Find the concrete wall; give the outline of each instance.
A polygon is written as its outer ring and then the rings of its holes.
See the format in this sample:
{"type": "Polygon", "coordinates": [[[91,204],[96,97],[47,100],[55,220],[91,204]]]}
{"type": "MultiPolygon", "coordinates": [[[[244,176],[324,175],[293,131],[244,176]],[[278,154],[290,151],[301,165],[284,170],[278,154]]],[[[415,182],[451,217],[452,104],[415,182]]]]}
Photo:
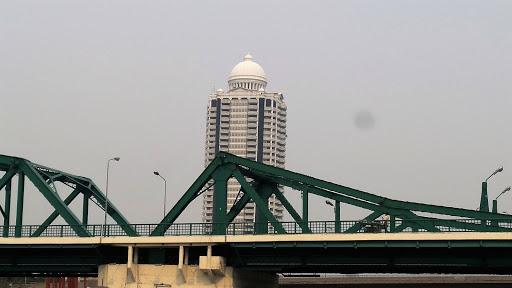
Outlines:
{"type": "Polygon", "coordinates": [[[109,264],[99,266],[98,281],[98,287],[119,288],[154,288],[177,287],[214,287],[237,288],[278,288],[278,279],[277,275],[257,272],[244,271],[230,267],[226,267],[223,275],[215,273],[210,273],[205,270],[200,270],[198,266],[194,266],[184,265],[182,270],[178,269],[178,265],[160,265],[138,264],[132,264],[131,269],[128,269],[126,264],[109,264]]]}

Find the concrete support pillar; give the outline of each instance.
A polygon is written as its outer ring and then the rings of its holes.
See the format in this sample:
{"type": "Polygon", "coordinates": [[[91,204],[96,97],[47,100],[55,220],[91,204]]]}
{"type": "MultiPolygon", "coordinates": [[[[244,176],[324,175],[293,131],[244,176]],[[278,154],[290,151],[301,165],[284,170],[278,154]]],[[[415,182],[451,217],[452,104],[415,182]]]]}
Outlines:
{"type": "Polygon", "coordinates": [[[184,258],[184,246],[179,246],[179,255],[178,268],[179,270],[183,270],[184,258]]]}
{"type": "Polygon", "coordinates": [[[130,270],[131,269],[133,261],[133,246],[128,246],[128,255],[127,266],[130,270]]]}
{"type": "Polygon", "coordinates": [[[138,264],[139,253],[139,249],[138,247],[134,247],[134,257],[133,262],[134,264],[138,264]]]}
{"type": "Polygon", "coordinates": [[[189,263],[189,247],[183,247],[185,248],[184,255],[184,265],[188,265],[189,263]]]}

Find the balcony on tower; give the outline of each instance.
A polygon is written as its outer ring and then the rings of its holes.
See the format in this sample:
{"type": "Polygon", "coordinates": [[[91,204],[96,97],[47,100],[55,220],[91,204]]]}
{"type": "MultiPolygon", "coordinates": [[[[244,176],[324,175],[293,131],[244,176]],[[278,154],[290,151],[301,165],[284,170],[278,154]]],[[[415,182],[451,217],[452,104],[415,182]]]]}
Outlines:
{"type": "Polygon", "coordinates": [[[250,116],[257,116],[258,114],[257,110],[249,110],[247,114],[250,116]]]}

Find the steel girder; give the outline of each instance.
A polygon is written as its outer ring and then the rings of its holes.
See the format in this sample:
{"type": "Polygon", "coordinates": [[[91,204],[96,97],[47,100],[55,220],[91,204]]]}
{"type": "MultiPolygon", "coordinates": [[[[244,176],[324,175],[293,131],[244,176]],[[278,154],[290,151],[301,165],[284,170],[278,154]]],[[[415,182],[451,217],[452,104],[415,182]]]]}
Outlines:
{"type": "MultiPolygon", "coordinates": [[[[336,201],[336,220],[339,221],[339,202],[373,211],[363,220],[372,222],[385,213],[390,214],[390,232],[400,232],[409,227],[412,231],[424,230],[434,232],[439,232],[441,227],[447,227],[457,229],[468,229],[476,231],[505,231],[512,232],[511,228],[498,226],[498,222],[512,223],[512,215],[492,213],[444,206],[394,200],[319,179],[243,158],[224,152],[219,152],[217,156],[197,179],[178,202],[163,219],[151,235],[163,235],[187,206],[191,202],[206,190],[204,186],[208,183],[217,185],[214,194],[214,221],[212,229],[213,234],[224,234],[227,227],[251,199],[256,204],[259,221],[272,224],[276,233],[287,233],[268,209],[268,197],[274,194],[301,228],[303,233],[309,233],[308,220],[308,194],[313,194],[336,201]],[[242,197],[233,205],[230,211],[226,213],[227,182],[231,178],[235,178],[240,184],[244,193],[242,197]],[[302,193],[303,205],[302,216],[295,210],[281,191],[277,189],[278,185],[289,187],[302,193]],[[439,219],[420,216],[418,212],[439,215],[439,219]],[[444,219],[448,216],[460,217],[473,222],[444,219]],[[402,224],[395,225],[400,219],[402,224]]],[[[340,227],[336,225],[336,232],[354,233],[363,228],[360,223],[340,232],[340,227]]]]}
{"type": "MultiPolygon", "coordinates": [[[[19,236],[22,223],[23,211],[24,180],[26,176],[53,207],[55,210],[40,226],[32,235],[32,237],[38,237],[59,215],[71,226],[78,236],[83,237],[92,236],[85,228],[87,224],[88,212],[88,201],[91,200],[104,210],[105,208],[106,197],[91,179],[84,177],[74,175],[41,165],[33,163],[26,159],[4,155],[0,155],[0,171],[5,171],[5,173],[0,179],[0,190],[6,187],[5,208],[2,213],[4,220],[4,233],[3,237],[7,237],[8,227],[10,224],[11,180],[16,174],[19,176],[18,185],[18,202],[16,214],[16,236],[19,236]],[[83,194],[83,208],[82,221],[70,210],[68,206],[79,194],[83,194]],[[60,198],[55,185],[56,181],[75,189],[63,200],[60,198]]],[[[107,212],[123,229],[128,236],[137,236],[137,234],[130,224],[112,203],[109,200],[107,212]]]]}

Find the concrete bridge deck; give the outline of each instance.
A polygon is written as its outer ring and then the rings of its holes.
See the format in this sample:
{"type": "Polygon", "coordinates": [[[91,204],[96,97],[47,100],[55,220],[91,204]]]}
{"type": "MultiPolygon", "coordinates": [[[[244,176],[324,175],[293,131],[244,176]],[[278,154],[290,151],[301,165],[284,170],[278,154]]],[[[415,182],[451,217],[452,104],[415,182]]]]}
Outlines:
{"type": "Polygon", "coordinates": [[[512,232],[449,232],[447,233],[368,233],[338,234],[242,235],[126,237],[51,237],[15,238],[0,238],[0,271],[6,275],[29,272],[52,273],[60,270],[75,275],[95,275],[98,265],[111,263],[126,264],[128,257],[128,250],[136,248],[140,264],[178,265],[180,252],[186,248],[190,265],[198,265],[200,256],[205,256],[210,249],[211,255],[225,257],[226,265],[247,270],[280,273],[440,273],[467,274],[510,274],[512,270],[512,232]]]}
{"type": "Polygon", "coordinates": [[[428,244],[428,246],[459,247],[477,246],[498,247],[502,246],[507,247],[512,244],[512,232],[462,232],[424,233],[364,233],[342,234],[292,234],[284,235],[280,234],[264,235],[214,235],[192,236],[169,236],[135,237],[122,236],[116,237],[47,237],[21,238],[0,238],[0,247],[14,245],[24,246],[29,245],[99,245],[122,246],[157,247],[202,246],[226,244],[245,245],[249,243],[262,247],[269,244],[276,247],[291,246],[298,247],[315,243],[323,245],[337,243],[337,245],[359,243],[366,247],[400,246],[409,247],[412,243],[419,247],[423,244],[428,244]]]}

